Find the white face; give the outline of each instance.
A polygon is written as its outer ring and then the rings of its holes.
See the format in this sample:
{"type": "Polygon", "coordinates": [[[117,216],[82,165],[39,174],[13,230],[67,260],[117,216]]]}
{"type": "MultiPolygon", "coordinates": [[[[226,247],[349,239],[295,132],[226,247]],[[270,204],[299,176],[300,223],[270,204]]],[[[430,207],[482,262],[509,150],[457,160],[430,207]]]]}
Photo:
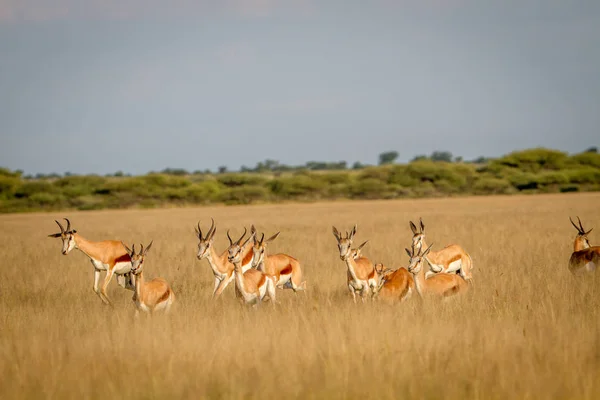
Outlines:
{"type": "Polygon", "coordinates": [[[419,273],[422,267],[423,257],[421,256],[412,256],[410,260],[408,268],[408,271],[414,274],[415,274],[419,273]]]}
{"type": "Polygon", "coordinates": [[[208,257],[210,248],[212,244],[212,239],[207,241],[203,240],[200,240],[198,247],[197,257],[199,260],[208,257]]]}
{"type": "Polygon", "coordinates": [[[131,259],[131,264],[132,264],[131,268],[131,272],[135,275],[136,275],[142,272],[144,260],[144,256],[139,254],[132,254],[134,255],[130,255],[131,259]]]}
{"type": "Polygon", "coordinates": [[[340,259],[344,261],[349,257],[350,257],[352,241],[353,240],[344,238],[338,241],[338,248],[340,255],[340,259]]]}
{"type": "Polygon", "coordinates": [[[73,233],[66,233],[62,235],[61,234],[62,244],[62,255],[66,255],[72,250],[76,247],[76,244],[73,233]]]}
{"type": "Polygon", "coordinates": [[[238,244],[234,244],[229,247],[228,252],[228,261],[232,263],[236,263],[241,262],[241,248],[238,244]]]}
{"type": "Polygon", "coordinates": [[[419,252],[421,251],[425,235],[423,233],[419,233],[414,235],[412,241],[412,245],[415,250],[415,251],[419,252]]]}
{"type": "Polygon", "coordinates": [[[253,252],[252,267],[254,268],[264,261],[265,247],[267,246],[264,244],[255,244],[253,247],[253,252]]]}

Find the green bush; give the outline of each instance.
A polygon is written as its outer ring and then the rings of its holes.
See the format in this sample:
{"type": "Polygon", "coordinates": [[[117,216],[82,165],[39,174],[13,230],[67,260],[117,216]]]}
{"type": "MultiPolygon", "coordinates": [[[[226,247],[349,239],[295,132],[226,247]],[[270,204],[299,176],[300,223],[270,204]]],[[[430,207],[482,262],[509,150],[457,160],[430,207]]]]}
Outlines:
{"type": "Polygon", "coordinates": [[[579,165],[592,167],[600,169],[600,153],[585,152],[575,155],[571,157],[571,161],[579,165]]]}
{"type": "Polygon", "coordinates": [[[265,201],[269,199],[270,194],[267,188],[263,186],[250,185],[248,186],[244,186],[231,188],[224,191],[221,196],[221,200],[227,204],[250,204],[259,201],[265,201]]]}
{"type": "Polygon", "coordinates": [[[510,182],[504,179],[500,179],[488,176],[485,176],[480,178],[474,183],[473,188],[473,192],[476,194],[504,194],[509,193],[512,187],[510,182]]]}
{"type": "Polygon", "coordinates": [[[268,184],[268,186],[272,193],[283,198],[290,198],[297,197],[304,198],[311,197],[309,198],[319,197],[318,195],[324,193],[327,185],[315,175],[296,174],[296,175],[289,177],[282,177],[271,180],[268,184]]]}
{"type": "Polygon", "coordinates": [[[254,185],[256,186],[264,184],[269,180],[265,177],[259,174],[241,173],[229,173],[217,176],[217,181],[222,184],[228,187],[236,187],[248,185],[254,185]]]}

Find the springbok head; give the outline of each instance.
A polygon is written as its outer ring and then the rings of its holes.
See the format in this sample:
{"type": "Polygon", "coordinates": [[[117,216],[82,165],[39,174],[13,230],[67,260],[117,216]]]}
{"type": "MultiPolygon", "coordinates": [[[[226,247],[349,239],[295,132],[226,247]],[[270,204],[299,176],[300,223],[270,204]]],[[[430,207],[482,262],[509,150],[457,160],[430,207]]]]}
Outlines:
{"type": "Polygon", "coordinates": [[[424,240],[425,239],[424,228],[424,224],[421,218],[419,218],[420,231],[415,224],[411,221],[409,223],[411,230],[413,233],[412,246],[419,250],[419,251],[422,249],[424,240]]]}
{"type": "Polygon", "coordinates": [[[228,252],[228,261],[234,264],[241,263],[242,259],[242,250],[253,236],[253,234],[245,240],[243,244],[241,243],[247,232],[247,228],[244,228],[244,232],[241,236],[237,241],[233,241],[229,233],[229,229],[227,232],[227,236],[229,240],[230,245],[227,250],[228,252]]]}
{"type": "Polygon", "coordinates": [[[145,248],[141,243],[140,245],[140,249],[139,253],[136,253],[134,244],[131,249],[124,244],[126,243],[121,242],[125,248],[131,259],[131,271],[135,276],[141,273],[143,269],[143,265],[145,257],[153,244],[152,240],[149,245],[145,248]]]}
{"type": "Polygon", "coordinates": [[[260,241],[255,235],[254,237],[253,252],[252,267],[255,268],[263,262],[267,245],[268,243],[273,241],[279,236],[280,232],[278,232],[269,238],[265,240],[263,232],[260,241]]]}
{"type": "Polygon", "coordinates": [[[587,236],[593,229],[593,228],[587,231],[586,232],[582,225],[581,220],[577,217],[579,225],[576,225],[570,217],[569,216],[570,221],[575,228],[576,228],[578,232],[577,236],[575,240],[575,247],[582,248],[580,249],[585,249],[591,247],[587,236]]]}
{"type": "Polygon", "coordinates": [[[412,251],[407,248],[405,249],[410,259],[408,268],[407,268],[409,272],[416,275],[421,271],[426,255],[430,252],[433,243],[424,251],[422,251],[422,248],[416,249],[415,246],[412,246],[412,251]]]}
{"type": "Polygon", "coordinates": [[[50,234],[49,237],[58,238],[60,237],[62,240],[62,254],[67,255],[72,249],[76,247],[76,243],[74,238],[74,234],[78,231],[71,229],[70,221],[66,218],[64,218],[67,224],[66,230],[58,221],[54,220],[59,227],[61,231],[60,233],[50,234]]]}
{"type": "Polygon", "coordinates": [[[333,234],[337,241],[341,260],[345,261],[350,255],[352,242],[354,237],[356,233],[357,226],[355,224],[351,231],[346,233],[345,237],[342,237],[341,233],[333,226],[332,228],[333,234]]]}
{"type": "Polygon", "coordinates": [[[200,225],[199,221],[196,228],[196,234],[199,240],[198,247],[197,258],[200,260],[209,256],[210,252],[210,248],[212,247],[214,241],[214,237],[216,232],[216,227],[213,219],[211,217],[211,226],[209,230],[204,237],[200,225]]]}

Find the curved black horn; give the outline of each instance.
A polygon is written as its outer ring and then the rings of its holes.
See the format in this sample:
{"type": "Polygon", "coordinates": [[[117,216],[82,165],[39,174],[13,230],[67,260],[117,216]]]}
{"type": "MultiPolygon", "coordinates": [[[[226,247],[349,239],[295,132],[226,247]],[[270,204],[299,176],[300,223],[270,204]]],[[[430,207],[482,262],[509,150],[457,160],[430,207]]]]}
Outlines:
{"type": "Polygon", "coordinates": [[[65,232],[63,227],[56,219],[55,221],[56,223],[59,227],[61,231],[61,233],[64,233],[65,232]]]}
{"type": "Polygon", "coordinates": [[[214,220],[211,216],[211,226],[208,232],[206,237],[208,238],[210,237],[213,230],[215,226],[214,220]]]}
{"type": "Polygon", "coordinates": [[[70,222],[67,218],[63,218],[67,221],[67,225],[66,232],[69,232],[71,230],[71,226],[70,222]]]}
{"type": "Polygon", "coordinates": [[[230,236],[229,229],[227,231],[227,236],[229,240],[231,246],[232,244],[233,246],[233,242],[230,236]]]}
{"type": "Polygon", "coordinates": [[[581,232],[585,232],[585,230],[582,225],[580,218],[577,216],[577,218],[579,223],[580,229],[581,227],[581,232]]]}
{"type": "Polygon", "coordinates": [[[579,233],[580,231],[580,229],[574,222],[571,218],[570,216],[569,219],[572,224],[577,230],[579,233]]]}
{"type": "Polygon", "coordinates": [[[144,248],[142,243],[140,243],[140,246],[141,248],[139,253],[140,255],[143,254],[144,248]]]}
{"type": "Polygon", "coordinates": [[[246,234],[247,233],[247,229],[248,228],[244,227],[244,232],[241,237],[240,237],[236,243],[236,244],[240,244],[242,240],[246,234]]]}
{"type": "Polygon", "coordinates": [[[200,225],[200,221],[198,221],[196,231],[197,229],[197,232],[199,239],[202,239],[203,237],[200,225]]]}

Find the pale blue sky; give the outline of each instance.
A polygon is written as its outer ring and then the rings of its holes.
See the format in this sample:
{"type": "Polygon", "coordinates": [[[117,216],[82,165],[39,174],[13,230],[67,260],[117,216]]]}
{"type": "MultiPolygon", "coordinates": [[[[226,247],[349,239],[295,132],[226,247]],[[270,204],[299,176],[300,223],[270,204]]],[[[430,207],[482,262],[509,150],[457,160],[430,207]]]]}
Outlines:
{"type": "Polygon", "coordinates": [[[575,153],[600,142],[600,1],[489,1],[475,0],[313,1],[235,0],[231,1],[85,0],[0,0],[0,166],[32,172],[110,173],[119,170],[136,174],[172,167],[191,170],[251,166],[267,158],[290,164],[303,164],[309,160],[376,163],[380,151],[398,150],[402,161],[437,150],[446,150],[469,159],[479,156],[498,156],[516,149],[543,146],[575,153]]]}

